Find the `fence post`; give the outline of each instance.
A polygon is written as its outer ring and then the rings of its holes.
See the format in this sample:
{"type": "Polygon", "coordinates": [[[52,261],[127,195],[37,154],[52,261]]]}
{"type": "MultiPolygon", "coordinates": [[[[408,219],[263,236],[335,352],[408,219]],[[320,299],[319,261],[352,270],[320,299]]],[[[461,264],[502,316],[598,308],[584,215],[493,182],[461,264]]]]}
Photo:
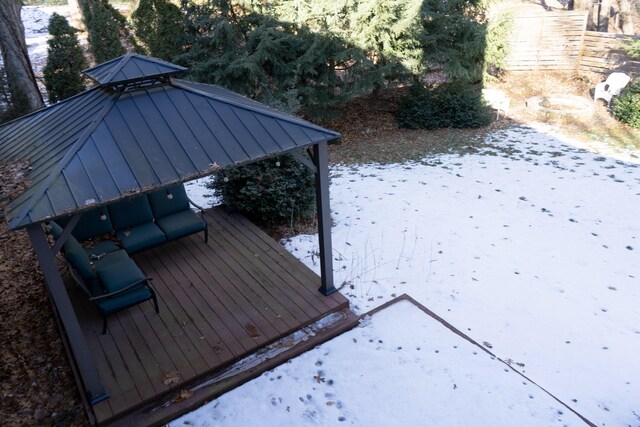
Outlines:
{"type": "Polygon", "coordinates": [[[584,47],[585,41],[585,37],[588,19],[588,14],[585,14],[583,22],[583,26],[581,35],[578,55],[576,67],[576,71],[581,71],[582,58],[583,54],[584,47]]]}

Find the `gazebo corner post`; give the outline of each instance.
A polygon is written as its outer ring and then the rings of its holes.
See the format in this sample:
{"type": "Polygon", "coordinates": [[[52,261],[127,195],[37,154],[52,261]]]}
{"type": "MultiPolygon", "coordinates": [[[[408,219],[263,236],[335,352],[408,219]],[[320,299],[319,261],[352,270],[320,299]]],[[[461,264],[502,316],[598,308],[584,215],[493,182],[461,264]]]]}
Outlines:
{"type": "Polygon", "coordinates": [[[321,286],[318,290],[326,296],[328,296],[338,291],[334,286],[331,232],[331,225],[332,227],[329,194],[329,171],[327,141],[313,145],[313,159],[316,166],[315,180],[316,198],[316,203],[318,215],[318,224],[321,276],[321,286]]]}
{"type": "Polygon", "coordinates": [[[88,400],[92,405],[109,397],[101,381],[74,310],[56,264],[55,253],[49,245],[47,238],[41,225],[39,223],[28,225],[27,231],[41,268],[49,294],[53,301],[63,325],[81,377],[84,384],[88,400]]]}

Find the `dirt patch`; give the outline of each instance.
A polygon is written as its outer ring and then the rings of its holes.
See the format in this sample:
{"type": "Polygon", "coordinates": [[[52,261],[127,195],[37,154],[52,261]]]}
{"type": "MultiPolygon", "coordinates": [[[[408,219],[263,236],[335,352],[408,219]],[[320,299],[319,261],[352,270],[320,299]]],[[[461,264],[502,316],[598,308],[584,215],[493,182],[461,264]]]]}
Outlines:
{"type": "MultiPolygon", "coordinates": [[[[579,96],[589,100],[593,100],[593,91],[597,83],[605,80],[606,76],[596,73],[552,72],[527,72],[525,73],[508,73],[502,81],[489,82],[489,86],[503,91],[508,95],[511,101],[511,105],[509,113],[512,119],[521,123],[527,123],[536,119],[526,109],[526,100],[531,97],[552,93],[559,93],[579,96]]],[[[632,128],[616,120],[612,115],[610,109],[600,102],[594,104],[594,111],[592,116],[588,121],[577,118],[566,117],[559,121],[555,119],[554,124],[562,133],[582,142],[587,142],[595,140],[606,143],[615,148],[624,150],[640,148],[640,130],[632,128]]]]}
{"type": "MultiPolygon", "coordinates": [[[[0,331],[0,419],[2,425],[84,425],[87,421],[56,325],[35,254],[25,231],[8,231],[3,217],[0,221],[0,317],[2,324],[0,331]]],[[[0,192],[3,200],[0,204],[0,211],[4,211],[6,197],[13,196],[22,191],[25,187],[22,177],[28,166],[24,164],[0,165],[0,192]]]]}
{"type": "Polygon", "coordinates": [[[462,154],[475,152],[484,145],[484,137],[494,130],[512,125],[512,120],[502,119],[486,127],[477,129],[459,129],[413,130],[399,128],[394,115],[401,98],[406,94],[407,88],[398,88],[355,99],[338,107],[338,119],[324,121],[321,125],[340,132],[343,136],[339,143],[330,146],[330,160],[333,164],[396,163],[409,160],[418,161],[429,155],[452,153],[462,154]]]}
{"type": "MultiPolygon", "coordinates": [[[[338,118],[320,123],[326,127],[339,131],[343,136],[339,143],[330,146],[330,159],[333,164],[397,163],[409,160],[418,161],[435,154],[459,154],[474,153],[485,146],[485,137],[493,131],[517,124],[526,124],[538,120],[526,109],[526,100],[531,97],[551,93],[559,93],[579,96],[591,100],[594,85],[604,79],[602,75],[594,73],[547,72],[543,73],[509,73],[501,80],[487,83],[486,87],[503,91],[511,99],[508,118],[502,117],[487,127],[476,129],[409,130],[399,128],[394,114],[402,97],[407,92],[407,88],[390,89],[347,102],[338,108],[338,118]]],[[[593,116],[586,120],[568,117],[553,121],[554,126],[563,133],[581,142],[600,141],[622,150],[640,148],[640,130],[631,128],[614,119],[609,109],[600,103],[595,103],[593,116]]]]}

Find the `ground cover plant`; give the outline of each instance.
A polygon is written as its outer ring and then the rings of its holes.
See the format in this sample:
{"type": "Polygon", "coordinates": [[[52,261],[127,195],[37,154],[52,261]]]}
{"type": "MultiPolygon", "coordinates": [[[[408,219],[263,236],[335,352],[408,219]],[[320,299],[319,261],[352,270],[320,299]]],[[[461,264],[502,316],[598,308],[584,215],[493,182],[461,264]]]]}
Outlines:
{"type": "Polygon", "coordinates": [[[634,128],[640,128],[640,82],[636,82],[629,85],[622,90],[621,93],[612,100],[612,111],[615,118],[624,123],[634,128]]]}
{"type": "Polygon", "coordinates": [[[60,338],[35,254],[25,230],[9,232],[4,217],[4,211],[8,198],[13,197],[24,189],[23,175],[28,166],[24,163],[0,164],[0,318],[4,319],[0,332],[0,397],[0,418],[5,425],[84,425],[86,420],[72,373],[60,338]]]}
{"type": "Polygon", "coordinates": [[[226,206],[242,213],[257,223],[262,225],[289,224],[307,219],[313,215],[315,196],[314,175],[307,167],[290,156],[281,156],[247,165],[224,170],[216,174],[209,184],[214,193],[226,206]]]}

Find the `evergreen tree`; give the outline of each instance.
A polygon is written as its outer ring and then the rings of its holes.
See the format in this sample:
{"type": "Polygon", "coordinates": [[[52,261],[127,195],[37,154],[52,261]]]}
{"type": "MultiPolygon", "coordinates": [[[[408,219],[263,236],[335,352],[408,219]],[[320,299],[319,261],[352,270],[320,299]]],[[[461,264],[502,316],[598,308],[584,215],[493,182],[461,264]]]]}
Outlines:
{"type": "Polygon", "coordinates": [[[451,81],[469,83],[477,83],[482,80],[486,42],[486,25],[484,15],[484,0],[423,0],[420,8],[418,25],[414,28],[414,36],[420,45],[422,56],[421,62],[422,68],[426,71],[442,69],[451,81]]]}
{"type": "Polygon", "coordinates": [[[125,50],[121,43],[120,38],[125,35],[125,31],[126,19],[105,0],[82,0],[82,11],[88,34],[88,40],[90,48],[96,62],[101,63],[125,54],[125,50]]]}
{"type": "Polygon", "coordinates": [[[417,72],[419,67],[420,52],[418,42],[411,36],[422,0],[362,0],[357,2],[357,7],[352,14],[352,34],[353,42],[358,46],[368,51],[378,65],[389,64],[396,61],[412,72],[417,72]]]}
{"type": "Polygon", "coordinates": [[[146,46],[152,56],[171,61],[174,57],[182,52],[183,30],[183,18],[180,9],[175,5],[166,0],[140,0],[138,7],[132,15],[135,31],[137,36],[146,46]]]}
{"type": "Polygon", "coordinates": [[[49,94],[49,102],[54,103],[63,100],[84,90],[83,79],[80,74],[82,70],[86,68],[86,62],[74,30],[63,16],[54,13],[49,20],[48,30],[52,37],[48,41],[48,54],[47,63],[43,71],[46,87],[49,94]]]}
{"type": "Polygon", "coordinates": [[[226,0],[215,0],[206,5],[190,5],[185,12],[187,25],[186,30],[188,52],[178,59],[190,69],[191,77],[199,81],[218,84],[265,102],[292,105],[299,103],[309,115],[317,115],[327,112],[327,106],[371,90],[382,78],[383,72],[375,67],[364,51],[332,34],[316,34],[307,27],[283,21],[242,8],[226,0]]]}
{"type": "Polygon", "coordinates": [[[485,43],[485,4],[488,0],[279,0],[269,10],[279,20],[302,24],[321,34],[332,34],[366,52],[369,58],[378,66],[382,66],[396,70],[408,71],[417,76],[430,71],[443,70],[450,80],[476,82],[481,79],[483,66],[485,43]]]}

